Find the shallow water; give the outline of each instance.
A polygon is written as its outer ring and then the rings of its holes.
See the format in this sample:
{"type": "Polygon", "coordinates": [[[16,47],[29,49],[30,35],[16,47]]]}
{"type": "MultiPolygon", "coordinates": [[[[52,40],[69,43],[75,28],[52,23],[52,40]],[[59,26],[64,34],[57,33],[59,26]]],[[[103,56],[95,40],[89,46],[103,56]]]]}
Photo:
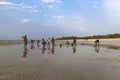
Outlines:
{"type": "Polygon", "coordinates": [[[10,45],[8,46],[0,46],[0,80],[120,80],[120,75],[119,77],[120,71],[120,50],[109,49],[104,47],[100,47],[99,50],[96,48],[92,46],[87,46],[77,45],[77,47],[73,47],[69,46],[68,47],[64,46],[61,47],[57,46],[53,48],[51,46],[48,50],[48,48],[42,48],[41,45],[39,49],[36,45],[32,50],[30,46],[28,48],[25,52],[23,46],[24,45],[10,45]]]}

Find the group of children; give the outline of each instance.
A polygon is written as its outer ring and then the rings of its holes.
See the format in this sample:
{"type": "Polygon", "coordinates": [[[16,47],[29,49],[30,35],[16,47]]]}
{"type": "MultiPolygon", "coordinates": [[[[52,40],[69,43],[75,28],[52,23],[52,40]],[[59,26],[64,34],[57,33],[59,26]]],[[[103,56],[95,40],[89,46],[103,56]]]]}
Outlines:
{"type": "MultiPolygon", "coordinates": [[[[44,38],[40,41],[40,40],[37,40],[37,47],[40,47],[40,43],[41,41],[42,47],[46,48],[45,47],[46,43],[48,46],[49,47],[50,47],[50,43],[52,43],[53,48],[55,45],[55,40],[53,36],[51,40],[51,38],[48,38],[47,42],[44,38]]],[[[23,36],[22,36],[24,44],[24,48],[26,49],[27,48],[28,40],[27,35],[23,36]]],[[[31,48],[34,48],[34,44],[35,40],[31,39],[30,43],[31,41],[31,48]]]]}
{"type": "MultiPolygon", "coordinates": [[[[48,38],[47,42],[45,39],[44,41],[44,37],[41,41],[39,40],[37,40],[37,47],[40,47],[40,44],[42,44],[42,52],[43,54],[46,49],[45,47],[47,47],[44,45],[48,45],[48,50],[52,52],[53,55],[54,52],[55,40],[53,36],[51,40],[51,38],[48,38]],[[52,50],[50,50],[50,44],[52,44],[52,50]]],[[[22,35],[24,46],[23,56],[22,57],[26,58],[27,57],[27,53],[29,50],[28,51],[27,46],[29,42],[29,41],[27,37],[27,35],[23,36],[22,35]]],[[[31,45],[31,49],[34,49],[34,44],[35,40],[31,39],[30,41],[31,45]]],[[[49,53],[50,53],[50,52],[49,51],[49,53]]]]}

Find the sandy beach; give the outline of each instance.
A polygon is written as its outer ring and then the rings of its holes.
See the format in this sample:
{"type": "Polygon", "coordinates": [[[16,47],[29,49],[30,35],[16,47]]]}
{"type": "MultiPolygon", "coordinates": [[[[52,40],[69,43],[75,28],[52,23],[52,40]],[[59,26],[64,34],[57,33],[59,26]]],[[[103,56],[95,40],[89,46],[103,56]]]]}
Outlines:
{"type": "MultiPolygon", "coordinates": [[[[120,38],[112,38],[110,39],[99,39],[100,42],[99,43],[100,46],[104,46],[109,48],[120,49],[120,38]]],[[[98,39],[77,39],[77,44],[91,45],[94,46],[95,45],[95,41],[98,39]]],[[[74,41],[72,40],[57,40],[63,43],[67,43],[65,42],[68,41],[71,43],[74,41]]]]}
{"type": "Polygon", "coordinates": [[[85,45],[79,45],[78,42],[76,47],[75,47],[63,45],[61,48],[58,44],[62,42],[58,42],[56,47],[53,48],[53,47],[43,49],[41,45],[40,45],[39,49],[35,43],[34,48],[35,49],[31,49],[30,47],[30,43],[28,46],[27,53],[25,53],[23,46],[23,44],[14,45],[10,45],[0,46],[0,80],[119,80],[120,78],[119,73],[120,75],[120,50],[112,49],[110,49],[106,47],[99,47],[99,49],[93,46],[85,45]]]}

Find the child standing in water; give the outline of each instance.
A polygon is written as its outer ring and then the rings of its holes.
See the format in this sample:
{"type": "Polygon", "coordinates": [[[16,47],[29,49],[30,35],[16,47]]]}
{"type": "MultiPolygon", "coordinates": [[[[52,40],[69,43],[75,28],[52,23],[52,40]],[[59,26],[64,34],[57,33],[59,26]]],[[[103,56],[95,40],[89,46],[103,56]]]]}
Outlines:
{"type": "Polygon", "coordinates": [[[45,48],[46,41],[45,41],[43,37],[42,42],[43,48],[45,48]]]}
{"type": "Polygon", "coordinates": [[[24,48],[27,49],[27,44],[28,42],[27,35],[23,36],[22,36],[24,44],[24,48]]]}
{"type": "Polygon", "coordinates": [[[40,47],[40,40],[37,40],[37,47],[40,47]]]}
{"type": "Polygon", "coordinates": [[[51,41],[52,43],[53,48],[55,45],[55,40],[53,36],[51,41]]]}
{"type": "Polygon", "coordinates": [[[73,41],[73,45],[76,46],[76,38],[74,38],[73,41]]]}
{"type": "Polygon", "coordinates": [[[50,44],[51,40],[49,37],[47,43],[48,41],[48,48],[50,48],[50,44]]]}

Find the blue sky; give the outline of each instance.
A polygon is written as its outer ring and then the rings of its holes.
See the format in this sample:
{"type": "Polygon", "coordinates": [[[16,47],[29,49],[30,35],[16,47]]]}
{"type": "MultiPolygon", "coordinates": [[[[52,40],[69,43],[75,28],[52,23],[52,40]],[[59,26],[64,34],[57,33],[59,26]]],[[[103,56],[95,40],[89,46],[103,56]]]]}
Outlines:
{"type": "Polygon", "coordinates": [[[25,34],[28,35],[28,38],[38,39],[52,37],[72,36],[83,36],[96,35],[105,34],[120,33],[120,0],[0,0],[0,39],[21,39],[21,36],[25,34]]]}

